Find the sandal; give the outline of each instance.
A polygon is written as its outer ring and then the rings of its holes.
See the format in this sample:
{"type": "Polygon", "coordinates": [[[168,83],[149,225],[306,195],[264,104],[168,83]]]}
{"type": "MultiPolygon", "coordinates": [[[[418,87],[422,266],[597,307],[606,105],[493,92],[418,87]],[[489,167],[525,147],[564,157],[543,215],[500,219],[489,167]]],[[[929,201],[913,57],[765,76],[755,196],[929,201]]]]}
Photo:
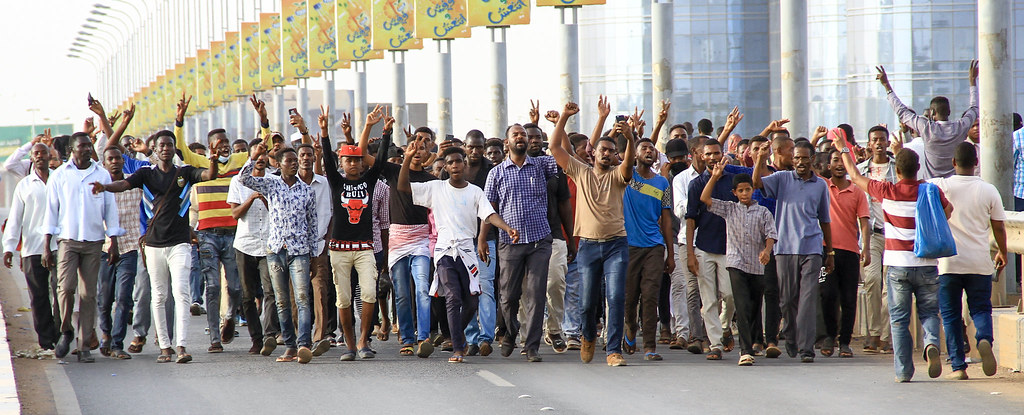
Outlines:
{"type": "Polygon", "coordinates": [[[171,349],[162,349],[161,352],[156,361],[158,363],[167,363],[171,362],[173,357],[173,353],[171,349]]]}
{"type": "Polygon", "coordinates": [[[646,352],[644,356],[644,360],[653,361],[659,361],[663,360],[662,356],[659,354],[655,352],[646,352]]]}
{"type": "Polygon", "coordinates": [[[186,352],[184,347],[178,347],[177,354],[176,363],[183,364],[192,361],[192,356],[186,352]]]}
{"type": "Polygon", "coordinates": [[[377,333],[378,340],[383,341],[388,341],[391,330],[391,323],[389,320],[385,320],[380,328],[377,333]]]}
{"type": "Polygon", "coordinates": [[[412,345],[403,345],[400,349],[399,354],[402,356],[413,356],[414,354],[414,349],[412,345]]]}
{"type": "Polygon", "coordinates": [[[146,337],[135,337],[133,341],[132,341],[127,349],[128,352],[133,353],[142,353],[143,347],[146,343],[146,337]]]}
{"type": "Polygon", "coordinates": [[[297,351],[296,349],[287,349],[284,354],[283,354],[276,359],[277,362],[293,362],[297,359],[296,355],[297,351]]]}
{"type": "Polygon", "coordinates": [[[132,359],[131,355],[127,353],[122,350],[115,350],[111,352],[111,357],[115,359],[122,360],[127,360],[132,359]]]}
{"type": "Polygon", "coordinates": [[[754,358],[750,355],[745,354],[739,358],[738,366],[752,366],[754,363],[754,358]]]}
{"type": "Polygon", "coordinates": [[[463,360],[464,356],[460,355],[454,355],[448,359],[448,363],[463,363],[463,360]]]}
{"type": "Polygon", "coordinates": [[[636,341],[635,337],[631,342],[628,335],[623,337],[622,350],[628,354],[633,355],[636,351],[636,341]]]}
{"type": "Polygon", "coordinates": [[[709,360],[721,360],[722,358],[722,350],[718,349],[719,348],[714,348],[706,355],[706,359],[709,360]]]}

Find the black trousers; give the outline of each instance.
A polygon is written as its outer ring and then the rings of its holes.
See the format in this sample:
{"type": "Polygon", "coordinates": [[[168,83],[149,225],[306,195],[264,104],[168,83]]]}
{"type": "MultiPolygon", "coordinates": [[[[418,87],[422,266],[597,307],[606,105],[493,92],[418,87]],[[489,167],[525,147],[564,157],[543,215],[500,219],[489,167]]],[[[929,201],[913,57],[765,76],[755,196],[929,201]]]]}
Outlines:
{"type": "Polygon", "coordinates": [[[525,350],[538,351],[540,344],[546,299],[547,274],[552,248],[552,239],[550,235],[544,239],[532,243],[516,244],[499,243],[500,285],[496,291],[500,291],[499,314],[505,322],[506,331],[501,343],[515,345],[521,327],[525,334],[525,350]],[[521,323],[518,319],[519,307],[524,307],[526,312],[526,321],[521,323]]]}
{"type": "Polygon", "coordinates": [[[447,326],[451,329],[450,334],[454,351],[466,352],[466,345],[465,329],[467,324],[474,316],[478,307],[479,295],[471,295],[470,290],[470,279],[468,271],[461,258],[454,259],[450,256],[445,256],[439,259],[436,274],[440,284],[443,288],[445,301],[447,326]]]}
{"type": "MultiPolygon", "coordinates": [[[[263,289],[270,290],[270,287],[262,287],[261,274],[269,272],[266,257],[254,257],[235,250],[239,276],[242,290],[240,306],[243,318],[247,321],[247,328],[251,339],[255,342],[261,342],[264,336],[263,324],[260,318],[260,309],[256,307],[255,299],[263,289]]],[[[275,314],[267,320],[267,333],[275,335],[281,331],[277,315],[275,314]]],[[[213,309],[207,312],[218,312],[213,309]]]]}
{"type": "Polygon", "coordinates": [[[821,301],[826,335],[833,338],[838,335],[840,345],[850,345],[856,313],[857,290],[860,275],[859,258],[859,253],[841,249],[835,249],[834,268],[833,272],[826,275],[824,282],[820,284],[821,301]]]}
{"type": "MultiPolygon", "coordinates": [[[[778,345],[778,337],[780,328],[781,316],[780,297],[779,284],[776,261],[776,257],[772,253],[769,263],[765,265],[764,284],[764,319],[763,342],[778,345]]],[[[756,323],[760,325],[760,319],[756,323]]]]}
{"type": "Polygon", "coordinates": [[[48,269],[41,265],[41,255],[34,255],[22,258],[22,267],[28,287],[34,326],[37,336],[39,346],[44,349],[52,350],[58,339],[58,331],[60,315],[55,301],[51,301],[51,296],[56,299],[56,273],[55,268],[48,269]]]}
{"type": "Polygon", "coordinates": [[[732,288],[735,306],[735,312],[734,316],[738,327],[741,353],[754,355],[753,347],[756,328],[755,323],[761,321],[761,309],[766,285],[764,276],[744,272],[729,266],[728,271],[732,288]]]}

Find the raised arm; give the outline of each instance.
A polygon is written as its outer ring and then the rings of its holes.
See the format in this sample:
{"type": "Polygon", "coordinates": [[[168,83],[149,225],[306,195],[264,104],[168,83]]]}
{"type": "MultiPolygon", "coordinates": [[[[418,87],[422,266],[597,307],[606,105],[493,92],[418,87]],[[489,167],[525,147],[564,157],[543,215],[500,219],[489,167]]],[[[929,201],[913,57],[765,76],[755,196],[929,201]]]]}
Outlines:
{"type": "MultiPolygon", "coordinates": [[[[309,133],[308,127],[305,122],[301,114],[296,113],[289,116],[289,120],[290,124],[297,129],[301,136],[301,144],[312,144],[312,138],[309,133]]],[[[321,105],[321,114],[324,115],[324,109],[321,105]]]]}
{"type": "Polygon", "coordinates": [[[416,153],[425,148],[425,143],[419,139],[415,139],[408,144],[408,151],[405,152],[403,163],[398,177],[397,190],[406,193],[412,193],[410,178],[411,162],[416,153]]]}
{"type": "Polygon", "coordinates": [[[784,118],[783,119],[775,120],[771,121],[762,131],[759,135],[771,139],[770,133],[784,129],[783,125],[791,121],[784,118]]]}
{"type": "Polygon", "coordinates": [[[265,139],[270,135],[270,125],[265,104],[265,102],[257,98],[256,94],[254,92],[250,98],[250,102],[260,119],[261,130],[262,132],[261,136],[265,139]]]}
{"type": "Polygon", "coordinates": [[[351,145],[355,145],[356,143],[352,135],[351,115],[348,113],[342,113],[341,129],[346,140],[346,144],[351,145]]]}
{"type": "Polygon", "coordinates": [[[113,136],[113,130],[109,120],[102,105],[99,100],[93,100],[91,104],[89,105],[89,109],[96,115],[99,123],[99,129],[108,137],[113,136]]]}
{"type": "Polygon", "coordinates": [[[371,112],[367,114],[365,124],[359,140],[359,148],[363,155],[364,165],[372,166],[375,162],[375,157],[369,154],[368,149],[370,131],[374,125],[378,123],[384,116],[384,107],[378,104],[371,112]]]}
{"type": "MultiPolygon", "coordinates": [[[[181,154],[183,162],[188,165],[195,166],[201,166],[207,163],[207,158],[194,152],[188,147],[184,129],[184,118],[192,97],[190,96],[186,99],[184,91],[176,106],[176,115],[174,131],[176,148],[181,154]]],[[[211,154],[217,154],[213,151],[210,151],[211,154]]]]}
{"type": "Polygon", "coordinates": [[[709,210],[713,204],[713,199],[712,195],[714,187],[722,176],[728,161],[724,156],[719,162],[713,166],[712,173],[707,185],[705,185],[700,197],[700,201],[706,205],[709,210]]]}
{"type": "MultiPolygon", "coordinates": [[[[627,121],[617,123],[616,125],[620,132],[625,137],[626,145],[621,164],[618,167],[619,172],[626,183],[630,182],[632,178],[635,161],[636,146],[632,130],[627,121]]],[[[639,125],[639,115],[634,114],[636,124],[639,125]]]]}
{"type": "Polygon", "coordinates": [[[762,152],[758,152],[755,157],[755,161],[752,174],[751,173],[752,182],[754,189],[763,189],[763,183],[762,178],[771,174],[771,173],[767,166],[767,156],[762,152]]]}
{"type": "Polygon", "coordinates": [[[742,119],[743,119],[744,115],[738,111],[738,106],[734,106],[734,108],[730,112],[727,117],[727,121],[723,127],[723,132],[719,135],[718,140],[724,146],[728,138],[732,133],[735,128],[742,119]]]}
{"type": "Polygon", "coordinates": [[[590,145],[596,148],[598,142],[602,134],[605,122],[610,113],[610,104],[609,104],[606,96],[600,94],[598,104],[598,120],[590,137],[590,145]]]}
{"type": "Polygon", "coordinates": [[[109,137],[104,149],[114,147],[119,149],[122,153],[126,153],[126,149],[120,142],[121,137],[134,117],[135,111],[135,105],[133,102],[130,107],[124,111],[121,117],[121,122],[115,132],[109,137]]]}
{"type": "Polygon", "coordinates": [[[265,177],[255,177],[251,175],[254,168],[254,161],[267,152],[267,146],[262,142],[253,147],[250,153],[250,161],[246,163],[238,173],[239,180],[241,184],[260,193],[267,197],[274,191],[270,184],[274,180],[278,180],[265,177]]]}
{"type": "Polygon", "coordinates": [[[570,161],[570,153],[564,148],[564,142],[568,140],[565,128],[568,119],[579,112],[579,107],[574,103],[570,102],[565,104],[564,110],[560,113],[559,118],[551,135],[549,148],[556,162],[562,169],[566,169],[570,161]]]}
{"type": "Polygon", "coordinates": [[[897,96],[894,92],[889,81],[884,67],[880,66],[876,66],[876,78],[885,89],[887,96],[887,100],[901,122],[922,133],[926,130],[928,125],[931,121],[924,117],[916,114],[916,112],[904,104],[897,96]]]}
{"type": "Polygon", "coordinates": [[[816,148],[821,138],[826,136],[828,132],[827,128],[823,126],[818,126],[815,130],[812,136],[811,141],[812,146],[816,148]]]}
{"type": "Polygon", "coordinates": [[[862,175],[856,165],[856,163],[849,152],[846,139],[843,135],[838,135],[837,139],[833,140],[833,146],[840,152],[843,163],[849,177],[850,181],[866,192],[868,192],[868,188],[870,181],[870,179],[862,175]]]}
{"type": "MultiPolygon", "coordinates": [[[[210,151],[208,162],[210,166],[209,168],[202,172],[201,179],[202,177],[202,181],[207,181],[216,179],[218,176],[219,165],[217,152],[213,151],[210,151]]],[[[227,139],[219,139],[213,146],[212,148],[217,148],[220,146],[221,142],[227,139]]]]}
{"type": "Polygon", "coordinates": [[[652,131],[650,138],[653,144],[657,145],[660,135],[661,130],[667,121],[671,104],[670,100],[662,100],[660,103],[660,107],[658,115],[657,114],[655,125],[652,131]]]}

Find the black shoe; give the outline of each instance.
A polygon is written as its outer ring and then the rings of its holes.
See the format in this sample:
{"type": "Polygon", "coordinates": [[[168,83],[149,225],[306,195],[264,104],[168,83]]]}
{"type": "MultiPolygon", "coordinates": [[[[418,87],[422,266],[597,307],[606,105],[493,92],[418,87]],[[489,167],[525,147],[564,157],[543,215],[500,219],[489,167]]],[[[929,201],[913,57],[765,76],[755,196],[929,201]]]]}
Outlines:
{"type": "Polygon", "coordinates": [[[55,350],[55,356],[59,359],[63,359],[69,352],[71,343],[74,338],[73,332],[68,332],[62,334],[56,345],[55,350]]]}
{"type": "Polygon", "coordinates": [[[503,357],[509,357],[515,349],[515,345],[510,343],[507,343],[503,342],[500,347],[500,352],[503,357]]]}
{"type": "Polygon", "coordinates": [[[801,358],[801,362],[804,363],[813,363],[814,361],[814,355],[812,354],[804,354],[801,358]]]}
{"type": "Polygon", "coordinates": [[[190,307],[190,314],[193,316],[199,316],[202,314],[203,310],[201,306],[201,305],[196,302],[193,302],[190,307]]]}
{"type": "Polygon", "coordinates": [[[786,351],[789,356],[789,357],[793,358],[797,357],[798,351],[798,349],[795,343],[786,342],[785,345],[786,351]]]}
{"type": "Polygon", "coordinates": [[[550,344],[555,352],[560,354],[566,352],[568,347],[566,343],[563,339],[560,334],[550,335],[550,334],[545,337],[545,342],[550,344]]]}
{"type": "Polygon", "coordinates": [[[86,363],[95,363],[95,358],[91,354],[89,350],[84,349],[80,350],[77,356],[79,362],[86,363]]]}
{"type": "Polygon", "coordinates": [[[532,350],[528,350],[526,356],[527,354],[526,360],[531,363],[536,362],[542,362],[543,360],[541,356],[540,357],[538,351],[532,350]]]}
{"type": "Polygon", "coordinates": [[[480,351],[480,347],[474,344],[467,346],[466,355],[469,356],[474,356],[478,355],[480,351]]]}

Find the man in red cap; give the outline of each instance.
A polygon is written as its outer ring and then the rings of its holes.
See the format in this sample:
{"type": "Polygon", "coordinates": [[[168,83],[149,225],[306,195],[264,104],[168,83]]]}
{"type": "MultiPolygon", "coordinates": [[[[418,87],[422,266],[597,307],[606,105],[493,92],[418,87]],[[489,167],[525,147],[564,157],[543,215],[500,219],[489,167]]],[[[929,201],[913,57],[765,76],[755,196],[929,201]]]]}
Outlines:
{"type": "MultiPolygon", "coordinates": [[[[363,174],[363,153],[359,146],[342,145],[338,152],[342,173],[338,170],[338,162],[331,153],[331,144],[326,123],[321,123],[321,134],[324,168],[330,185],[334,216],[334,226],[327,242],[337,293],[337,308],[348,351],[342,354],[341,360],[346,361],[373,358],[374,354],[368,345],[368,337],[371,331],[376,300],[377,272],[374,253],[371,204],[375,187],[385,163],[376,163],[363,174]],[[352,290],[351,277],[353,268],[357,271],[363,304],[358,345],[355,339],[352,306],[352,290]]],[[[394,118],[383,116],[378,110],[368,116],[364,135],[368,135],[369,129],[383,118],[385,124],[377,158],[384,159],[391,144],[391,135],[394,118]]]]}

